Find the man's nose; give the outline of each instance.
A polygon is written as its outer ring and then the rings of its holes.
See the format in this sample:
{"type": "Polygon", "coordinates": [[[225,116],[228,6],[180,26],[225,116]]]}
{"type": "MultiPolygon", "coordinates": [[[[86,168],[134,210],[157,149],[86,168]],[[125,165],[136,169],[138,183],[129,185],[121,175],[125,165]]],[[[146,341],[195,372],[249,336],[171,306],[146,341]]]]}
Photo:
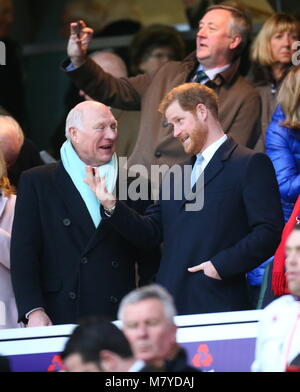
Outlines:
{"type": "Polygon", "coordinates": [[[205,26],[200,26],[202,27],[199,27],[197,34],[198,37],[202,37],[207,35],[207,30],[205,26]]]}
{"type": "Polygon", "coordinates": [[[173,132],[173,136],[176,138],[178,138],[180,136],[181,132],[182,132],[180,127],[178,127],[174,126],[173,132]]]}
{"type": "Polygon", "coordinates": [[[147,336],[148,332],[147,334],[147,327],[145,325],[141,325],[137,330],[137,333],[138,337],[143,337],[147,336]]]}
{"type": "Polygon", "coordinates": [[[106,134],[105,135],[107,139],[114,140],[117,138],[117,129],[114,129],[110,128],[106,131],[106,134]]]}

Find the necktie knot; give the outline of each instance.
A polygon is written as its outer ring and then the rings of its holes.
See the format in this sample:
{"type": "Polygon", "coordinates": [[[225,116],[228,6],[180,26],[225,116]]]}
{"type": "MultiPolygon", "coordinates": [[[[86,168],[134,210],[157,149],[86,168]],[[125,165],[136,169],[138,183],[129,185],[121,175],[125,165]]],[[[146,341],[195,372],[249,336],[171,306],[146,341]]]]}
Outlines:
{"type": "Polygon", "coordinates": [[[200,164],[204,159],[204,158],[202,154],[198,154],[196,159],[195,164],[198,163],[196,164],[200,164]]]}
{"type": "Polygon", "coordinates": [[[203,70],[198,70],[200,71],[197,71],[193,79],[193,82],[197,83],[201,83],[206,80],[209,80],[209,77],[207,75],[203,70]]]}

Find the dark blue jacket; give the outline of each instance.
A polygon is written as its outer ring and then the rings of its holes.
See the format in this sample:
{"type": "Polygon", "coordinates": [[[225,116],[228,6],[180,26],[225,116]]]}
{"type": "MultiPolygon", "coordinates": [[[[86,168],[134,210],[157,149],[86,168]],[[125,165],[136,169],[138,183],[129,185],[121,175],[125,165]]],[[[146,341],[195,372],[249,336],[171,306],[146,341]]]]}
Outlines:
{"type": "Polygon", "coordinates": [[[264,154],[258,153],[236,144],[230,137],[216,152],[204,171],[204,206],[196,211],[187,211],[186,207],[190,202],[184,195],[179,201],[174,192],[183,187],[183,182],[171,176],[169,186],[164,179],[163,184],[171,189],[169,201],[161,197],[158,203],[147,209],[145,216],[141,216],[126,206],[122,201],[118,201],[112,217],[107,219],[114,229],[137,247],[149,250],[163,242],[163,253],[156,282],[165,286],[174,298],[178,314],[188,314],[243,310],[249,306],[245,275],[268,258],[273,255],[280,241],[283,221],[277,182],[271,160],[264,154]],[[187,269],[198,264],[210,260],[223,280],[217,280],[207,276],[203,272],[191,273],[187,269]]]}

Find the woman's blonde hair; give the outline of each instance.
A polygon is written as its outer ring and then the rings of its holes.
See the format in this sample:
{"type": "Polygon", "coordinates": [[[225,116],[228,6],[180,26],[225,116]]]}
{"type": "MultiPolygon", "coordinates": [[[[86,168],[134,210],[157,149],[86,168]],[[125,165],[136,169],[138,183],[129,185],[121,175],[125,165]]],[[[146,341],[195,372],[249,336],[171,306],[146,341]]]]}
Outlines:
{"type": "Polygon", "coordinates": [[[11,185],[9,180],[7,176],[7,171],[5,162],[2,150],[0,150],[0,194],[4,194],[4,196],[8,196],[15,193],[15,190],[13,186],[11,185]]]}
{"type": "Polygon", "coordinates": [[[270,66],[276,62],[272,55],[271,40],[274,34],[286,32],[295,32],[299,39],[300,35],[300,25],[298,20],[294,16],[282,13],[277,13],[272,16],[266,20],[266,21],[259,32],[254,41],[251,48],[251,60],[265,66],[270,66]]]}
{"type": "Polygon", "coordinates": [[[285,121],[282,122],[281,125],[292,129],[300,129],[300,66],[293,66],[283,81],[279,91],[277,99],[286,117],[285,121]]]}

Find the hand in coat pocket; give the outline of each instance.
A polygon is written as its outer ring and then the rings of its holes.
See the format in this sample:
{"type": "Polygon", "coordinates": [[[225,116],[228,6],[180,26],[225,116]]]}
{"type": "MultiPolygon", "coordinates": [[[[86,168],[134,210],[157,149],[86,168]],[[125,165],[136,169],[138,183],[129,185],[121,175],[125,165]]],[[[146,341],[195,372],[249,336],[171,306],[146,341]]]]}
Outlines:
{"type": "Polygon", "coordinates": [[[211,278],[219,280],[222,280],[214,266],[211,261],[207,261],[193,267],[188,268],[188,271],[193,273],[201,271],[203,271],[205,275],[211,278]]]}

